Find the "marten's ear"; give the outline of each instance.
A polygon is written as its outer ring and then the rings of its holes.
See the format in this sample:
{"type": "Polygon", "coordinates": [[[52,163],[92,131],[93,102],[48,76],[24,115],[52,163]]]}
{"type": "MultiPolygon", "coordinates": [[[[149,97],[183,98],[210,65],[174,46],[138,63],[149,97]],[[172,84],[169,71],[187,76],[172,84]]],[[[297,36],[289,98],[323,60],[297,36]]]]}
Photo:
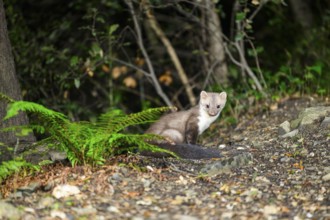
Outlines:
{"type": "Polygon", "coordinates": [[[203,99],[207,98],[208,96],[207,92],[203,91],[200,93],[200,98],[203,99]]]}
{"type": "Polygon", "coordinates": [[[221,92],[219,95],[222,100],[226,100],[227,96],[227,93],[225,92],[221,92]]]}

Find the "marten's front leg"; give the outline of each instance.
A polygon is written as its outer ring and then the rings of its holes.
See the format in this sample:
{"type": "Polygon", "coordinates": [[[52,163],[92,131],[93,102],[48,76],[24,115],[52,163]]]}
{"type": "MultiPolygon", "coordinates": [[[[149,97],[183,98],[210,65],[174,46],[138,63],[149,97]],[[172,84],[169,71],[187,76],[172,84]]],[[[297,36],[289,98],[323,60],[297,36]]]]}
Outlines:
{"type": "Polygon", "coordinates": [[[198,135],[198,126],[196,122],[192,122],[188,120],[186,127],[185,136],[185,140],[187,144],[196,144],[198,135]]]}

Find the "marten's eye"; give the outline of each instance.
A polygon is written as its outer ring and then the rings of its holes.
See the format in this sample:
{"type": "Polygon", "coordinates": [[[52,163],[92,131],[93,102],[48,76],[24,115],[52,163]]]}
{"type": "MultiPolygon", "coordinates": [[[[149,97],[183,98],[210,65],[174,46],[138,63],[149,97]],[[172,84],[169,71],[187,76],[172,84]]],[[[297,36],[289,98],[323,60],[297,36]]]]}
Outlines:
{"type": "Polygon", "coordinates": [[[206,108],[209,108],[209,105],[207,103],[206,108]]]}
{"type": "Polygon", "coordinates": [[[220,108],[220,105],[217,105],[217,108],[220,108]]]}

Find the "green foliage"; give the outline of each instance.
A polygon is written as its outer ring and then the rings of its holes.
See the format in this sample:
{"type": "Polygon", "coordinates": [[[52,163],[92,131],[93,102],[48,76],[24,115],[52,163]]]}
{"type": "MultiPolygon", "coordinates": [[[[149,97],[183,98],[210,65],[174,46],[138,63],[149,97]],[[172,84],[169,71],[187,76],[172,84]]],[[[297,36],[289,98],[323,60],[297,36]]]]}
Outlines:
{"type": "Polygon", "coordinates": [[[16,159],[8,161],[3,161],[0,166],[0,183],[6,179],[9,176],[15,173],[17,173],[23,170],[26,170],[27,172],[32,171],[32,172],[41,170],[39,169],[41,168],[37,165],[34,165],[30,163],[29,163],[24,160],[20,158],[16,158],[16,159]]]}
{"type": "MultiPolygon", "coordinates": [[[[157,136],[148,134],[136,135],[122,133],[124,129],[130,126],[149,123],[155,120],[162,113],[172,108],[165,107],[150,109],[137,113],[126,115],[121,110],[113,110],[102,115],[99,118],[95,123],[85,121],[79,122],[71,122],[66,116],[61,113],[56,112],[36,103],[24,101],[17,101],[10,104],[4,120],[14,117],[20,111],[32,113],[36,115],[38,119],[38,124],[33,124],[26,126],[17,126],[9,129],[25,129],[29,128],[39,132],[45,132],[50,136],[38,143],[47,145],[66,152],[68,158],[73,166],[77,164],[91,164],[93,165],[102,164],[106,158],[122,152],[136,150],[142,150],[169,152],[148,143],[146,141],[161,139],[157,136]]],[[[6,132],[8,129],[4,129],[6,132]]]]}

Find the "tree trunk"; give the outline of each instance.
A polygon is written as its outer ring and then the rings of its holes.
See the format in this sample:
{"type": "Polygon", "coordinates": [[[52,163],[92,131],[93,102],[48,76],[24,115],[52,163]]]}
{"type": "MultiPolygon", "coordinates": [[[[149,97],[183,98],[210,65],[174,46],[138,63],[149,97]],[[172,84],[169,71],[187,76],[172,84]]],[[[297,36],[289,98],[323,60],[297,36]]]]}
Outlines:
{"type": "MultiPolygon", "coordinates": [[[[14,60],[8,35],[7,26],[4,7],[3,0],[0,0],[0,92],[16,100],[22,100],[20,87],[16,76],[15,69],[14,60]]],[[[22,145],[19,143],[28,142],[34,142],[35,138],[33,134],[27,136],[21,137],[17,137],[14,132],[0,132],[0,142],[9,145],[14,145],[18,148],[14,149],[19,151],[23,149],[24,144],[22,145]]],[[[3,101],[0,101],[0,129],[5,128],[10,126],[25,125],[29,123],[26,114],[22,113],[15,117],[11,119],[5,121],[1,120],[5,117],[6,111],[7,103],[3,101]]],[[[3,152],[2,145],[0,145],[1,152],[3,152]]]]}
{"type": "Polygon", "coordinates": [[[208,69],[211,69],[213,66],[213,75],[215,82],[220,85],[224,85],[228,84],[228,71],[227,64],[225,58],[225,51],[223,43],[221,23],[220,24],[220,19],[217,13],[216,14],[215,6],[212,0],[204,0],[204,4],[202,4],[202,7],[205,8],[205,16],[207,31],[207,36],[206,40],[208,45],[207,49],[209,56],[208,54],[209,65],[208,69]]]}
{"type": "Polygon", "coordinates": [[[314,21],[313,15],[309,5],[308,6],[309,1],[294,0],[290,0],[290,2],[296,21],[300,23],[300,25],[304,28],[309,29],[313,27],[314,21]]]}

